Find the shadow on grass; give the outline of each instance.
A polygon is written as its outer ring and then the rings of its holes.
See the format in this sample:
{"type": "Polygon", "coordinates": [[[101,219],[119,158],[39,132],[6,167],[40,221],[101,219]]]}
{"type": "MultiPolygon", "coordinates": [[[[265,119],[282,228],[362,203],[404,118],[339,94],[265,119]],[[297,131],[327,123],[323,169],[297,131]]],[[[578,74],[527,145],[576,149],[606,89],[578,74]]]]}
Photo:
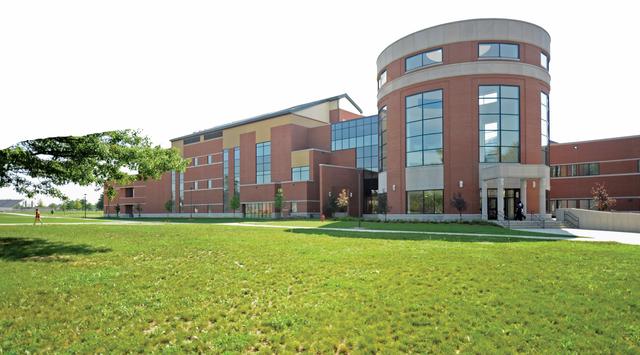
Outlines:
{"type": "Polygon", "coordinates": [[[516,238],[507,236],[501,237],[458,235],[448,235],[421,233],[405,233],[363,232],[355,230],[353,231],[332,231],[320,229],[288,229],[286,232],[298,234],[306,234],[323,235],[331,237],[342,238],[370,239],[393,240],[428,241],[467,242],[481,242],[502,243],[525,242],[554,242],[558,240],[516,238]]]}
{"type": "Polygon", "coordinates": [[[52,242],[42,239],[34,238],[0,237],[0,260],[13,261],[36,261],[53,262],[51,261],[63,262],[70,261],[70,255],[86,255],[96,253],[104,253],[112,250],[108,248],[97,248],[84,244],[73,244],[52,242]]]}

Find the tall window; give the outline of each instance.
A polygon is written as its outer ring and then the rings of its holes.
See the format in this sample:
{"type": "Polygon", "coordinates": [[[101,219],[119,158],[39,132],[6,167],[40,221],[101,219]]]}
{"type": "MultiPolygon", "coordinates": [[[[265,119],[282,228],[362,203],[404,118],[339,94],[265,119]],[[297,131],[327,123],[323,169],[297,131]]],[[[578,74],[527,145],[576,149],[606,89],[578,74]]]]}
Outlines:
{"type": "Polygon", "coordinates": [[[380,89],[387,81],[387,71],[385,70],[379,75],[378,80],[378,89],[380,89]]]}
{"type": "Polygon", "coordinates": [[[375,115],[337,123],[331,125],[331,146],[333,151],[356,148],[356,167],[378,172],[378,154],[379,150],[378,145],[378,135],[379,131],[378,122],[378,116],[375,115]]]}
{"type": "Polygon", "coordinates": [[[435,90],[406,97],[405,103],[406,111],[406,166],[436,165],[443,163],[443,105],[442,90],[435,90]]]}
{"type": "Polygon", "coordinates": [[[229,150],[224,148],[223,153],[223,211],[228,211],[230,208],[229,185],[229,150]]]}
{"type": "MultiPolygon", "coordinates": [[[[171,174],[171,199],[175,205],[176,197],[176,171],[172,171],[171,174]]],[[[172,211],[173,213],[173,208],[172,211]]]]}
{"type": "Polygon", "coordinates": [[[380,159],[379,168],[380,171],[385,171],[387,163],[387,107],[385,106],[380,109],[379,114],[379,131],[380,129],[379,137],[379,141],[380,151],[379,155],[380,159]]]}
{"type": "Polygon", "coordinates": [[[264,142],[256,144],[256,183],[260,184],[271,183],[271,142],[264,142]]]}
{"type": "Polygon", "coordinates": [[[182,206],[184,202],[184,172],[180,172],[179,177],[179,206],[183,207],[182,206]]]}
{"type": "Polygon", "coordinates": [[[515,86],[494,85],[490,86],[479,86],[479,138],[480,162],[520,162],[520,157],[519,151],[520,144],[519,87],[515,86]]]}
{"type": "Polygon", "coordinates": [[[432,50],[414,55],[405,59],[405,70],[406,72],[422,67],[442,63],[443,53],[441,48],[439,49],[432,50]]]}
{"type": "Polygon", "coordinates": [[[542,160],[544,164],[549,165],[549,134],[550,130],[549,121],[550,116],[549,103],[549,97],[546,93],[542,92],[540,93],[541,103],[541,138],[542,160]]]}
{"type": "Polygon", "coordinates": [[[499,43],[480,43],[478,46],[478,58],[500,58],[515,59],[519,59],[519,45],[515,44],[499,43]]]}
{"type": "Polygon", "coordinates": [[[439,214],[443,213],[443,190],[428,190],[424,191],[407,191],[407,213],[428,214],[439,214]]]}
{"type": "Polygon", "coordinates": [[[292,170],[292,181],[308,181],[309,179],[309,166],[302,166],[300,167],[293,167],[292,170]]]}
{"type": "Polygon", "coordinates": [[[540,63],[542,67],[548,70],[549,68],[549,60],[547,55],[543,52],[541,52],[540,55],[540,63]]]}
{"type": "Polygon", "coordinates": [[[234,193],[238,195],[239,195],[240,179],[240,147],[234,147],[234,193]]]}

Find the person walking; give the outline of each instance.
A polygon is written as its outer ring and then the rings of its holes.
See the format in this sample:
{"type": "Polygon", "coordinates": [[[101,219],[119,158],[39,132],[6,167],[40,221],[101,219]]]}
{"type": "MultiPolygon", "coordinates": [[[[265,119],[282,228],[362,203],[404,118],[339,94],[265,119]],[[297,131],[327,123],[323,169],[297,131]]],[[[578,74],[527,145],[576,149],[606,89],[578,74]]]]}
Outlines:
{"type": "Polygon", "coordinates": [[[33,225],[35,226],[37,222],[40,222],[41,225],[43,225],[43,223],[41,219],[41,215],[39,210],[37,207],[35,210],[35,219],[33,225]]]}
{"type": "Polygon", "coordinates": [[[516,206],[516,220],[521,221],[524,219],[523,210],[524,210],[524,206],[521,200],[519,200],[516,206]]]}

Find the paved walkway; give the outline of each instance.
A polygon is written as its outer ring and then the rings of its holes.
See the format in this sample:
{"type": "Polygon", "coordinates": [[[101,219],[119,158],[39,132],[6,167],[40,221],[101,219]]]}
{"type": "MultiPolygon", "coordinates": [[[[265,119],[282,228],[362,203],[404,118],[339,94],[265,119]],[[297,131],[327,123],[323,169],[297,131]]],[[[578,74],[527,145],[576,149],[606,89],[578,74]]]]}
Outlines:
{"type": "Polygon", "coordinates": [[[580,241],[605,242],[616,242],[624,244],[640,245],[640,233],[622,232],[597,230],[577,229],[566,228],[558,229],[551,229],[521,229],[524,231],[537,232],[541,233],[556,234],[560,236],[571,237],[581,237],[580,241]]]}

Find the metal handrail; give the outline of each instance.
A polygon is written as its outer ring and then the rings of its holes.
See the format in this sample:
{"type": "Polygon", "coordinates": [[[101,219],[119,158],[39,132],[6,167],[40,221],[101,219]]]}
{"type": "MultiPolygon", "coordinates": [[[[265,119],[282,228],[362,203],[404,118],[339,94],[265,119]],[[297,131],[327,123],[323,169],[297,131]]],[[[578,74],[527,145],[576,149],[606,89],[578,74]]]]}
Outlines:
{"type": "Polygon", "coordinates": [[[565,210],[564,213],[564,221],[567,222],[575,228],[580,228],[579,226],[580,224],[579,219],[580,218],[571,212],[565,210]]]}
{"type": "Polygon", "coordinates": [[[532,222],[533,221],[535,220],[539,222],[542,229],[545,229],[545,225],[546,219],[543,217],[539,215],[533,214],[535,213],[530,213],[531,217],[532,222]]]}
{"type": "Polygon", "coordinates": [[[507,228],[510,229],[511,229],[510,223],[510,219],[507,218],[503,212],[497,211],[497,216],[499,220],[499,217],[502,217],[502,222],[507,221],[507,228]]]}

